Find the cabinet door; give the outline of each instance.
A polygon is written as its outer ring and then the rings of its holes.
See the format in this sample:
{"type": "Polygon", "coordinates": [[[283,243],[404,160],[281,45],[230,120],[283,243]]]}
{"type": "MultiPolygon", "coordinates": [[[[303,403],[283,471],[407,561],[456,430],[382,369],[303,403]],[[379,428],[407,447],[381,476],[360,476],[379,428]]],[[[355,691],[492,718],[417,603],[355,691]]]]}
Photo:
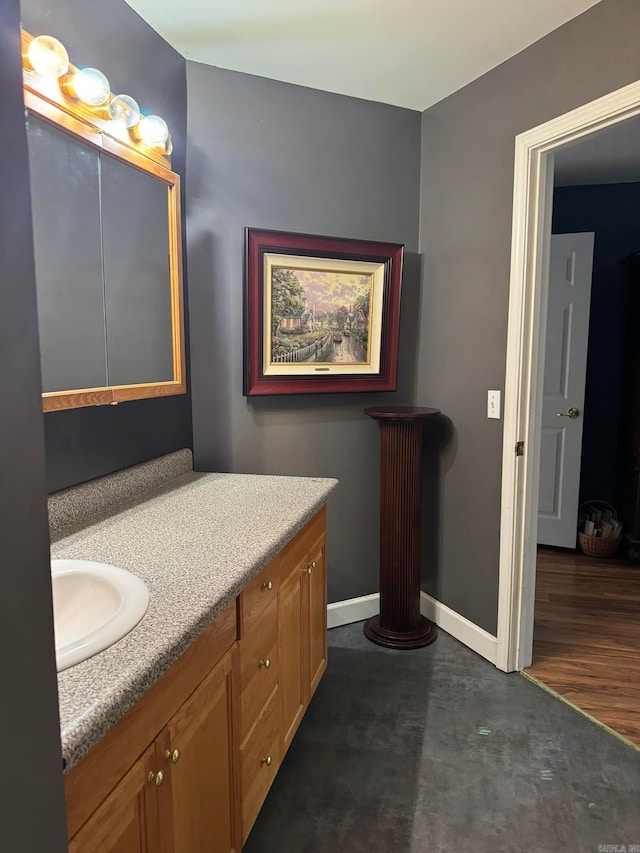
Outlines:
{"type": "Polygon", "coordinates": [[[69,853],[155,853],[158,849],[158,831],[157,788],[155,778],[156,765],[154,748],[152,745],[133,766],[127,774],[91,817],[69,842],[69,853]]]}
{"type": "Polygon", "coordinates": [[[159,804],[162,823],[162,850],[173,853],[226,853],[239,850],[238,825],[234,810],[237,806],[234,759],[232,670],[235,657],[234,650],[223,658],[169,722],[156,741],[157,759],[164,768],[166,783],[159,790],[159,804]]]}
{"type": "Polygon", "coordinates": [[[281,585],[278,604],[278,635],[280,666],[280,685],[284,750],[288,748],[305,711],[307,690],[305,686],[307,682],[306,667],[307,645],[303,628],[305,624],[305,606],[304,581],[307,563],[306,559],[301,563],[296,565],[281,585]]]}
{"type": "Polygon", "coordinates": [[[324,537],[311,552],[309,556],[308,593],[308,618],[307,623],[309,656],[308,683],[309,687],[308,700],[312,696],[324,672],[327,662],[327,603],[325,553],[325,542],[324,537]]]}

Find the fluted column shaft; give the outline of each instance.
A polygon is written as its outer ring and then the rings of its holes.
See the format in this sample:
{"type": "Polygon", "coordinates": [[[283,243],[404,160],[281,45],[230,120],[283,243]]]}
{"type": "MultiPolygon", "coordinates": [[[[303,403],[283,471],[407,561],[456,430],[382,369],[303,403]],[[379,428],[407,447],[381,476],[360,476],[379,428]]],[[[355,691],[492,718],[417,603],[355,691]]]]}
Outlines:
{"type": "Polygon", "coordinates": [[[366,636],[375,643],[394,648],[417,648],[433,642],[437,635],[435,626],[420,615],[421,530],[421,475],[422,427],[425,419],[439,414],[439,410],[413,407],[391,407],[380,409],[366,409],[365,413],[380,422],[381,461],[380,484],[380,614],[366,621],[364,631],[366,636]]]}
{"type": "Polygon", "coordinates": [[[395,632],[411,631],[418,627],[420,616],[420,584],[421,532],[420,528],[422,424],[418,421],[381,421],[380,526],[380,623],[382,627],[395,632]]]}

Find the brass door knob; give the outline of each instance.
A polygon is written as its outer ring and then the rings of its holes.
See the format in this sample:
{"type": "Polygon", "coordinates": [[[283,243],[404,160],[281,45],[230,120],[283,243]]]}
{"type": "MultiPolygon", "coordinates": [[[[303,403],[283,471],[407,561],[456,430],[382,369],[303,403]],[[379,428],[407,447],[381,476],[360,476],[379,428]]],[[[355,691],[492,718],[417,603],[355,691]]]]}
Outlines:
{"type": "Polygon", "coordinates": [[[571,419],[575,419],[579,417],[580,411],[575,407],[570,407],[567,412],[561,412],[557,413],[557,417],[567,417],[571,419]]]}
{"type": "Polygon", "coordinates": [[[175,764],[179,761],[180,757],[180,753],[178,749],[171,750],[167,749],[165,752],[165,758],[175,764]]]}
{"type": "Polygon", "coordinates": [[[160,786],[163,782],[164,778],[163,770],[159,770],[161,771],[158,771],[155,777],[155,782],[156,786],[160,786]]]}
{"type": "Polygon", "coordinates": [[[270,658],[265,658],[267,659],[261,659],[259,662],[259,668],[262,668],[269,669],[271,665],[270,658]]]}
{"type": "Polygon", "coordinates": [[[272,590],[273,586],[272,581],[267,581],[269,582],[262,582],[261,586],[262,590],[272,590]]]}
{"type": "Polygon", "coordinates": [[[272,759],[271,755],[269,755],[261,759],[261,766],[265,766],[265,764],[268,768],[272,763],[272,759]]]}

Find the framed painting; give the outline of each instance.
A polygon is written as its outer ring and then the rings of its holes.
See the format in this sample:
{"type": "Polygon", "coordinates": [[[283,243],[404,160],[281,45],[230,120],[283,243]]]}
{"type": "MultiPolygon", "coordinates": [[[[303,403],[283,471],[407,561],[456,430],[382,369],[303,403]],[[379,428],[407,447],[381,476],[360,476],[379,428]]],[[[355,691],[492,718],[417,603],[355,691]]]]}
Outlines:
{"type": "Polygon", "coordinates": [[[400,302],[403,255],[403,245],[246,228],[245,269],[245,396],[260,395],[392,391],[396,389],[400,302]]]}

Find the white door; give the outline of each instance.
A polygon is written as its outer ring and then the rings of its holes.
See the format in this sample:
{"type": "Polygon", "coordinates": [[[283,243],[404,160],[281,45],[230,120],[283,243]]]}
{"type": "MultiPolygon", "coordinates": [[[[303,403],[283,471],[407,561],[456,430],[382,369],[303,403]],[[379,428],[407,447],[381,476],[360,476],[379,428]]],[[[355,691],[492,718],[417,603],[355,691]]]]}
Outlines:
{"type": "Polygon", "coordinates": [[[549,275],[549,293],[545,355],[540,481],[538,516],[538,543],[574,549],[576,541],[587,351],[594,238],[594,233],[552,235],[549,275]]]}

